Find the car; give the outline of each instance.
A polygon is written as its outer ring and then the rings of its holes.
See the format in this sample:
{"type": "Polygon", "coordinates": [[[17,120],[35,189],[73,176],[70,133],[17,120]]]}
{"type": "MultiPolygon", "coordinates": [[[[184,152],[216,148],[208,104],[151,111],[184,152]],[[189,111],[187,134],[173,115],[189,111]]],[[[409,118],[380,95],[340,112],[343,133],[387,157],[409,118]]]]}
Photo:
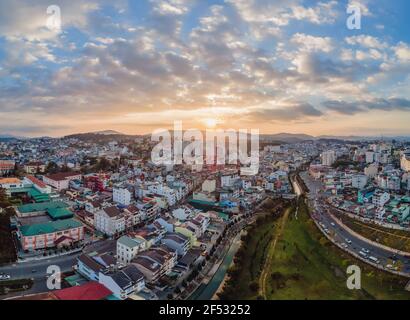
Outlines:
{"type": "Polygon", "coordinates": [[[12,277],[9,275],[5,274],[1,274],[0,276],[0,280],[8,280],[12,277]]]}
{"type": "Polygon", "coordinates": [[[341,243],[341,246],[344,248],[348,248],[348,245],[345,243],[341,243]]]}
{"type": "Polygon", "coordinates": [[[373,256],[369,256],[368,259],[373,262],[379,264],[380,262],[377,258],[373,256]]]}
{"type": "Polygon", "coordinates": [[[365,252],[361,251],[358,253],[365,258],[368,258],[368,256],[365,252]]]}
{"type": "Polygon", "coordinates": [[[334,228],[335,227],[335,223],[331,222],[331,224],[334,228]]]}
{"type": "Polygon", "coordinates": [[[371,252],[367,249],[365,248],[362,248],[362,251],[368,254],[369,253],[371,252]]]}
{"type": "Polygon", "coordinates": [[[349,239],[347,238],[345,239],[346,243],[350,244],[353,242],[349,239]]]}

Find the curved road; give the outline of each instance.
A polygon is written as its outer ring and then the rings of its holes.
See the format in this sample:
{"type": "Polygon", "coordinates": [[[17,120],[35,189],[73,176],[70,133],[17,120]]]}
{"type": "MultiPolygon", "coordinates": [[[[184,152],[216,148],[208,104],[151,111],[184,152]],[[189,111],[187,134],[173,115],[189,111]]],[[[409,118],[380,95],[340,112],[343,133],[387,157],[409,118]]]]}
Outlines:
{"type": "MultiPolygon", "coordinates": [[[[311,216],[321,225],[321,231],[329,234],[335,241],[345,246],[345,250],[351,253],[354,253],[363,257],[363,251],[367,255],[366,259],[373,257],[378,260],[378,265],[386,267],[388,264],[392,265],[392,261],[399,261],[402,267],[400,271],[407,274],[410,278],[410,258],[396,253],[394,249],[390,251],[379,247],[356,236],[347,231],[345,225],[341,223],[330,214],[329,210],[329,206],[322,201],[322,197],[318,194],[322,187],[321,182],[311,179],[307,173],[303,171],[300,175],[303,180],[310,191],[308,195],[309,200],[314,208],[315,209],[311,216]],[[325,229],[329,230],[326,232],[325,229]]],[[[387,268],[386,271],[390,271],[387,268]]]]}

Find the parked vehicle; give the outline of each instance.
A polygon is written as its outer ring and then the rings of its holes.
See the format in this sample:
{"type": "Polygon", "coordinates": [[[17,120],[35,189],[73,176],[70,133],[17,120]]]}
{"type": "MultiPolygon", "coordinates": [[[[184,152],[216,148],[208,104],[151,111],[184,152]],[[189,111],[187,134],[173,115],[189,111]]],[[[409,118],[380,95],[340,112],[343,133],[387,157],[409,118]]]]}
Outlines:
{"type": "Polygon", "coordinates": [[[368,259],[373,262],[378,264],[381,262],[375,257],[371,256],[370,255],[368,259]]]}
{"type": "Polygon", "coordinates": [[[4,274],[0,274],[0,280],[8,280],[12,277],[10,275],[4,274]]]}

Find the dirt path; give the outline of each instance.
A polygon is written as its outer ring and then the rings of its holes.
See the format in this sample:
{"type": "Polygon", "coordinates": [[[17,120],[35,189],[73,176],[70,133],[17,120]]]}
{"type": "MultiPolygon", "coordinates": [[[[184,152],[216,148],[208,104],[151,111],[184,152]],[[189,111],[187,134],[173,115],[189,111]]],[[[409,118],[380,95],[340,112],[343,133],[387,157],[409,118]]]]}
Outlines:
{"type": "Polygon", "coordinates": [[[264,299],[268,298],[266,296],[266,287],[267,279],[270,273],[273,257],[275,251],[276,245],[279,239],[282,234],[291,211],[291,208],[287,208],[284,214],[280,219],[280,224],[274,239],[271,243],[268,252],[261,275],[259,279],[259,295],[261,295],[264,299]]]}

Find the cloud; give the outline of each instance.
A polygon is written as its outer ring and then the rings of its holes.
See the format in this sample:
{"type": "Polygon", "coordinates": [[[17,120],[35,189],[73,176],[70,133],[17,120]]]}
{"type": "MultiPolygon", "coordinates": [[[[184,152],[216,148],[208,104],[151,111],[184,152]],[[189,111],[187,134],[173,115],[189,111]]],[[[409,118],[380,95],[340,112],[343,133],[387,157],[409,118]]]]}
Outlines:
{"type": "Polygon", "coordinates": [[[371,100],[362,100],[353,102],[339,101],[326,101],[322,103],[322,104],[326,109],[347,115],[351,115],[372,110],[394,111],[395,110],[406,111],[410,111],[410,100],[401,98],[390,98],[388,99],[378,98],[371,100]]]}
{"type": "Polygon", "coordinates": [[[245,117],[254,121],[289,121],[302,119],[319,117],[323,115],[323,113],[308,103],[293,101],[284,101],[276,103],[271,103],[272,107],[263,107],[249,110],[245,117]]]}
{"type": "Polygon", "coordinates": [[[333,49],[332,39],[329,37],[317,37],[301,33],[297,33],[292,36],[291,41],[293,43],[298,45],[301,50],[308,51],[308,52],[321,51],[328,53],[332,51],[334,48],[333,49]]]}

